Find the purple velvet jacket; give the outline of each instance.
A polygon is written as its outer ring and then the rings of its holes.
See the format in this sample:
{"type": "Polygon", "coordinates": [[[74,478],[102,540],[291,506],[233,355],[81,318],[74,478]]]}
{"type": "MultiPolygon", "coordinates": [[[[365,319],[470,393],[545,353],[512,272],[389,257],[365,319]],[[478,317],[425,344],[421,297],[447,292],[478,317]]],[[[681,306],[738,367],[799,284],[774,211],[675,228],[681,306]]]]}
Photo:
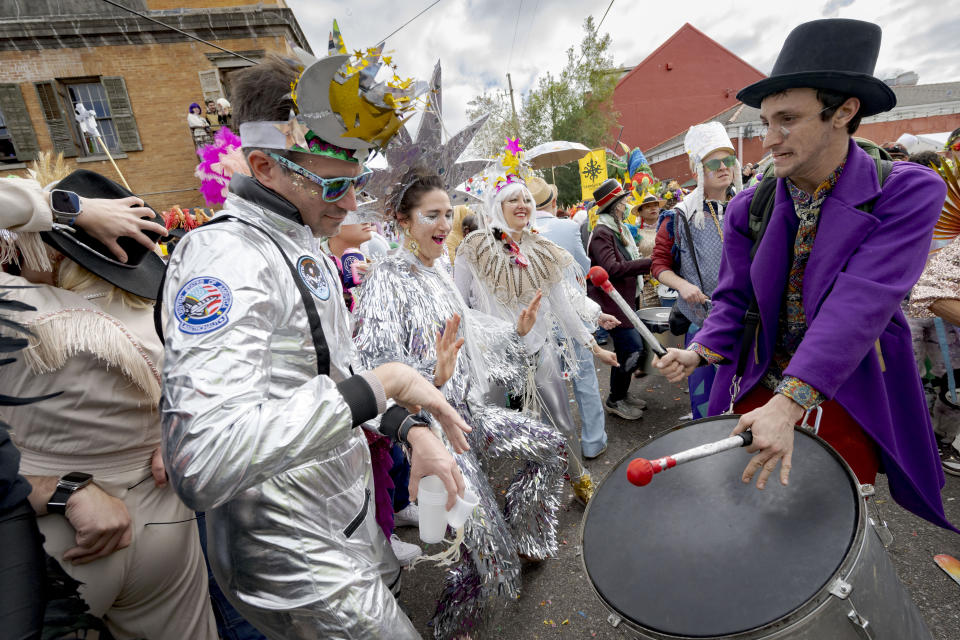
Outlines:
{"type": "MultiPolygon", "coordinates": [[[[881,191],[874,161],[851,140],[846,165],[835,187],[822,205],[818,230],[803,281],[803,303],[809,329],[785,372],[802,380],[843,406],[879,447],[893,497],[904,507],[935,524],[955,530],[944,516],[940,493],[944,480],[931,423],[911,347],[911,333],[899,305],[924,270],[933,227],[944,202],[946,185],[934,171],[913,163],[896,162],[881,191]],[[873,213],[860,212],[855,207],[874,199],[873,213]]],[[[748,226],[748,209],[755,189],[747,189],[730,202],[725,219],[725,240],[718,286],[712,297],[714,307],[695,341],[725,357],[712,388],[709,411],[712,416],[728,410],[730,382],[734,376],[743,327],[743,317],[752,296],[757,297],[761,318],[755,356],[749,359],[741,386],[741,397],[757,384],[771,361],[798,221],[783,179],[777,185],[774,210],[752,264],[749,257],[752,244],[748,226]]]]}

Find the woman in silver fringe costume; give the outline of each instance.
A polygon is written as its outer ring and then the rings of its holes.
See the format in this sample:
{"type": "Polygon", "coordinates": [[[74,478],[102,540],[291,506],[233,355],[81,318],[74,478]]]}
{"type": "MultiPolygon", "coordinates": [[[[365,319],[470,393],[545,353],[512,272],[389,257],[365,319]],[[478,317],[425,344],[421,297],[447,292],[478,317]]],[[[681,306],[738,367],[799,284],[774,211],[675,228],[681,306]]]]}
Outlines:
{"type": "Polygon", "coordinates": [[[605,365],[618,366],[615,353],[599,348],[585,322],[595,328],[600,315],[600,307],[588,298],[583,288],[572,286],[573,282],[583,282],[583,273],[568,252],[537,234],[532,228],[536,208],[534,200],[522,179],[515,175],[500,178],[487,194],[484,227],[466,237],[458,249],[455,265],[455,282],[464,299],[474,299],[479,310],[512,323],[539,290],[543,292],[542,307],[533,329],[523,337],[524,347],[536,364],[530,370],[534,384],[526,385],[525,406],[538,403],[543,419],[556,427],[566,437],[570,481],[577,496],[586,503],[593,494],[592,478],[581,462],[580,438],[569,407],[568,394],[561,368],[561,356],[567,358],[567,341],[573,339],[588,347],[605,365]],[[558,349],[558,336],[563,349],[558,349]]]}
{"type": "Polygon", "coordinates": [[[474,632],[494,607],[489,606],[497,596],[516,598],[519,588],[519,557],[542,559],[557,554],[557,514],[566,464],[564,439],[557,431],[521,413],[487,404],[488,380],[517,391],[523,386],[525,353],[517,334],[529,331],[535,322],[539,296],[533,295],[529,306],[510,324],[469,309],[454,285],[444,253],[444,241],[451,228],[453,211],[442,180],[436,175],[408,176],[398,204],[386,206],[404,230],[405,246],[377,262],[364,279],[355,308],[355,338],[364,368],[393,360],[413,366],[443,390],[448,400],[474,429],[470,436],[471,451],[455,456],[464,477],[480,497],[480,505],[473,518],[467,522],[461,558],[450,570],[432,622],[436,638],[451,638],[474,632]],[[487,477],[491,458],[514,459],[519,467],[505,495],[505,507],[502,513],[487,477]]]}

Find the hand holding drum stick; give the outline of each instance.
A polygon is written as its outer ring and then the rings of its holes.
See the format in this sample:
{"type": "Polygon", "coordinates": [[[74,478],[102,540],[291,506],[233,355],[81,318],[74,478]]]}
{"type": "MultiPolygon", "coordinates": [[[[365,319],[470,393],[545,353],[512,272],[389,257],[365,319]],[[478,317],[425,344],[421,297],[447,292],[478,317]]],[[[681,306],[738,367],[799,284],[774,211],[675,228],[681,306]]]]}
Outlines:
{"type": "Polygon", "coordinates": [[[644,458],[636,458],[629,463],[627,473],[628,481],[635,486],[645,486],[650,482],[655,474],[683,463],[714,455],[718,453],[732,449],[750,445],[753,439],[751,431],[745,431],[739,434],[717,441],[682,451],[678,453],[662,457],[651,461],[644,458]]]}
{"type": "Polygon", "coordinates": [[[647,327],[638,317],[633,309],[616,290],[610,282],[607,272],[601,266],[594,266],[588,271],[588,276],[594,285],[600,288],[609,295],[634,326],[650,349],[659,357],[666,355],[666,350],[647,327]]]}

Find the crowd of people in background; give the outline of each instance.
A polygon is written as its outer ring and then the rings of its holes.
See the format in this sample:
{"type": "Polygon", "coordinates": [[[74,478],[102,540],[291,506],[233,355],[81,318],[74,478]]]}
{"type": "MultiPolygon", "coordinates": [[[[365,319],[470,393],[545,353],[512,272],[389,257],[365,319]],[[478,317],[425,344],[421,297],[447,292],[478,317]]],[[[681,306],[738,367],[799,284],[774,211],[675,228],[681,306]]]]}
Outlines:
{"type": "MultiPolygon", "coordinates": [[[[402,569],[425,559],[422,547],[399,539],[395,529],[419,524],[426,476],[438,477],[448,509],[470,493],[477,499],[474,513],[439,557],[446,580],[436,591],[432,628],[437,638],[491,637],[483,623],[492,606],[521,592],[521,565],[557,555],[557,516],[565,487],[585,505],[594,497],[595,482],[585,463],[608,451],[608,414],[630,422],[650,414],[637,380],[656,373],[687,384],[690,420],[736,409],[757,435],[743,479],[762,486],[780,463],[780,481],[788,481],[792,439],[770,433],[819,408],[828,416],[821,432],[866,483],[885,465],[896,500],[915,513],[948,529],[936,485],[941,470],[960,477],[960,219],[942,219],[935,240],[930,232],[945,200],[944,178],[960,170],[960,128],[952,132],[943,150],[913,153],[901,142],[878,144],[854,137],[860,117],[892,108],[883,90],[839,93],[814,85],[750,85],[740,100],[783,108],[764,112],[765,144],[777,157],[743,163],[721,123],[692,125],[683,142],[694,180],[687,190],[675,180],[605,180],[587,202],[563,203],[557,186],[523,168],[521,154],[507,149],[479,202],[453,206],[455,154],[399,140],[404,161],[371,178],[363,158],[397,130],[331,136],[331,121],[297,120],[290,88],[328,90],[335,71],[321,61],[271,59],[237,74],[232,98],[189,105],[187,122],[198,149],[236,121],[247,169],[232,176],[225,206],[212,216],[157,215],[130,191],[96,172],[66,170],[60,158],[36,163],[34,179],[0,179],[2,351],[18,354],[0,363],[1,415],[14,429],[0,429],[0,571],[6,588],[0,611],[27,638],[38,637],[46,609],[48,636],[87,627],[118,638],[419,637],[396,600],[402,569]],[[662,311],[647,327],[671,349],[657,361],[622,306],[584,276],[598,266],[633,311],[662,311]],[[837,206],[856,211],[867,200],[878,232],[832,227],[837,206]],[[907,434],[886,429],[922,396],[932,421],[915,420],[907,434]],[[814,248],[817,234],[836,233],[839,276],[814,248]],[[887,409],[866,408],[863,383],[899,393],[887,409]],[[499,493],[488,475],[493,463],[510,466],[508,486],[499,493]],[[941,467],[932,469],[926,443],[936,437],[941,467]],[[896,198],[909,198],[912,208],[891,214],[896,198]],[[912,335],[914,362],[898,348],[912,335]],[[40,597],[50,580],[62,587],[50,598],[40,597]],[[610,368],[604,395],[597,364],[610,368]]],[[[361,83],[357,100],[377,94],[361,83]]],[[[423,126],[441,128],[439,112],[423,126]]]]}

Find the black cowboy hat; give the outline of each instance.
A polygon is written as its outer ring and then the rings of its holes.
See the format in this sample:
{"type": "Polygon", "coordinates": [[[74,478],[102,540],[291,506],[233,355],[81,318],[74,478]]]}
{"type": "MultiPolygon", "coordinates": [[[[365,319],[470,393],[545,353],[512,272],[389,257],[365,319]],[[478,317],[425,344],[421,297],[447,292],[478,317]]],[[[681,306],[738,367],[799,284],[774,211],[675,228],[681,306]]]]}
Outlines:
{"type": "Polygon", "coordinates": [[[880,48],[881,28],[873,23],[847,19],[821,19],[799,25],[787,36],[770,76],[743,89],[737,95],[738,99],[749,106],[759,108],[763,99],[771,94],[793,88],[805,88],[822,89],[856,97],[861,101],[860,116],[866,117],[890,110],[896,105],[896,97],[890,87],[873,75],[880,48]]]}
{"type": "Polygon", "coordinates": [[[616,179],[611,178],[604,181],[593,193],[593,197],[598,207],[598,214],[605,213],[613,208],[617,202],[629,196],[629,192],[625,191],[616,179]]]}
{"type": "MultiPolygon", "coordinates": [[[[127,254],[128,263],[120,263],[108,248],[76,225],[69,230],[59,227],[41,233],[43,240],[48,244],[95,275],[124,290],[144,298],[154,300],[158,297],[160,282],[165,266],[161,258],[132,238],[120,237],[118,243],[127,254]]],[[[56,185],[56,189],[72,191],[85,198],[120,199],[136,195],[124,187],[94,172],[86,170],[77,170],[70,174],[56,185]]],[[[163,219],[146,206],[143,211],[155,222],[163,225],[163,219]]],[[[148,236],[155,241],[160,238],[156,233],[146,232],[148,236]]]]}

